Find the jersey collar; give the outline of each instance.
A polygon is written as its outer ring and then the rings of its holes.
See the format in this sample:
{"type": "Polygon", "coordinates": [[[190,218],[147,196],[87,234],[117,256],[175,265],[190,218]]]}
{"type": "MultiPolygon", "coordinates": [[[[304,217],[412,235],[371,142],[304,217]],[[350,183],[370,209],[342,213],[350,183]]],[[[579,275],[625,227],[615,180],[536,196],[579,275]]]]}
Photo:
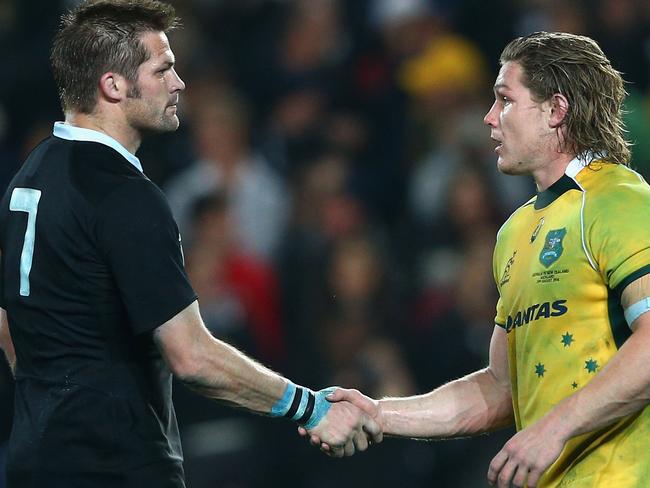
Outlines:
{"type": "Polygon", "coordinates": [[[571,178],[575,178],[579,172],[597,158],[595,154],[591,151],[586,151],[573,158],[569,163],[564,173],[571,178]]]}
{"type": "Polygon", "coordinates": [[[588,151],[577,156],[569,162],[564,175],[547,189],[537,194],[537,197],[534,203],[534,208],[537,210],[547,207],[549,205],[564,193],[572,189],[581,190],[580,186],[576,183],[575,178],[580,171],[591,163],[596,158],[592,152],[588,151]]]}
{"type": "Polygon", "coordinates": [[[73,126],[64,122],[55,122],[53,130],[53,135],[58,138],[75,141],[92,142],[103,144],[112,148],[119,153],[129,162],[141,172],[144,172],[139,159],[135,155],[131,153],[115,139],[104,133],[95,130],[73,126]]]}

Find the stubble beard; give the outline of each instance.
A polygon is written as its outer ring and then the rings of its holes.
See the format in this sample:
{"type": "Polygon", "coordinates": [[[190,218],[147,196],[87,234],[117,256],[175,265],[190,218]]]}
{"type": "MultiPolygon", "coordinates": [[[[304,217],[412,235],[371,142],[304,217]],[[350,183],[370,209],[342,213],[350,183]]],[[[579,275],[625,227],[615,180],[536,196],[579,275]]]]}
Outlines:
{"type": "Polygon", "coordinates": [[[127,93],[130,103],[134,105],[134,110],[131,117],[130,123],[132,127],[142,133],[159,133],[172,132],[178,129],[179,125],[179,120],[176,114],[168,115],[166,112],[170,105],[165,105],[160,113],[154,105],[148,103],[142,99],[140,90],[136,85],[132,85],[127,93]]]}

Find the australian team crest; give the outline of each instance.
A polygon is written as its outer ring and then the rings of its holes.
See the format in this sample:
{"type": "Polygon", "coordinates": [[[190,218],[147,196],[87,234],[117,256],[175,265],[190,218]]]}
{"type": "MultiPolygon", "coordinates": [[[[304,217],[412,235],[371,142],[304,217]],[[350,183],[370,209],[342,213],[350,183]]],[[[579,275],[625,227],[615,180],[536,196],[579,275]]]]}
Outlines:
{"type": "Polygon", "coordinates": [[[546,236],[544,246],[540,253],[539,260],[547,268],[560,258],[563,252],[563,248],[562,241],[566,234],[566,228],[561,228],[563,229],[550,230],[546,236]]]}

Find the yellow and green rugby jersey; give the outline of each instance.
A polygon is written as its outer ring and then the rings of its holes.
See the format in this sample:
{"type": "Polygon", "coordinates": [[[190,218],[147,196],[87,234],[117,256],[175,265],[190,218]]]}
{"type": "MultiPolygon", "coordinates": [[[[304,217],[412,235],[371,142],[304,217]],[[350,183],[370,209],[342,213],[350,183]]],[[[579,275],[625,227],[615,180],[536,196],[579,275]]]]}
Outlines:
{"type": "MultiPolygon", "coordinates": [[[[631,334],[620,304],[621,292],[630,282],[650,272],[650,188],[638,174],[624,166],[594,160],[588,168],[578,159],[574,159],[560,180],[515,211],[498,233],[494,259],[494,274],[500,296],[497,307],[496,323],[507,331],[509,360],[515,420],[518,430],[535,422],[564,398],[584,387],[607,363],[631,334]]],[[[650,487],[650,407],[605,428],[570,440],[559,459],[545,474],[539,486],[550,487],[650,487]]]]}

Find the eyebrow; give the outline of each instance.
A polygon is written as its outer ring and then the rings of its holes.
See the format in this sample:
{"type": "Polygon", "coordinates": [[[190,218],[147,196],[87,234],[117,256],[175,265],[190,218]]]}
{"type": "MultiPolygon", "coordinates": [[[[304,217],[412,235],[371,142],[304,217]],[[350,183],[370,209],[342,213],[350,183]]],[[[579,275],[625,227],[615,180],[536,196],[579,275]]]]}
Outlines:
{"type": "Polygon", "coordinates": [[[168,60],[170,59],[163,61],[159,66],[159,68],[165,68],[165,69],[173,67],[175,65],[175,61],[174,59],[168,60]]]}

